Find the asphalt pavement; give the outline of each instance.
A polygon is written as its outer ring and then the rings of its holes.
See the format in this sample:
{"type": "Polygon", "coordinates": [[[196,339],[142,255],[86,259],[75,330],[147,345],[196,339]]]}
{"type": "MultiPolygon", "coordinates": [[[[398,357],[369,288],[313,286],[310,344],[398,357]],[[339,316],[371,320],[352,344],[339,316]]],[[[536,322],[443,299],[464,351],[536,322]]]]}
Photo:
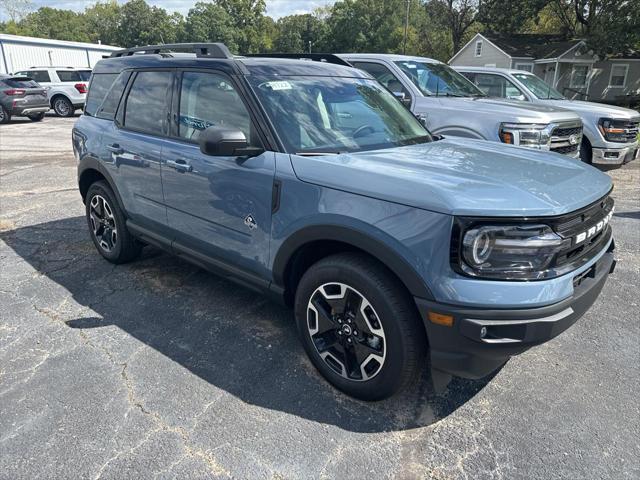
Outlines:
{"type": "Polygon", "coordinates": [[[513,359],[492,377],[477,381],[455,379],[444,394],[434,393],[427,373],[410,391],[378,404],[355,401],[334,389],[312,368],[296,336],[292,312],[258,295],[154,249],[146,247],[141,260],[117,267],[100,258],[90,240],[76,183],[76,164],[71,147],[71,129],[75,120],[46,117],[40,124],[18,119],[0,127],[0,479],[30,479],[315,478],[556,479],[640,479],[640,245],[640,160],[607,172],[615,181],[616,212],[612,220],[619,263],[595,305],[577,324],[552,341],[513,359]]]}

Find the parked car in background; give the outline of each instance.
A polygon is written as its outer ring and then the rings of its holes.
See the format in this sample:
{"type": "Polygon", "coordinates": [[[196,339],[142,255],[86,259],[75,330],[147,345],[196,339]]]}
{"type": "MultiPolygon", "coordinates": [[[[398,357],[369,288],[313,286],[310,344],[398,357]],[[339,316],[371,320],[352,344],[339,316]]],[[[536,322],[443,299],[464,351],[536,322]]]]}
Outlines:
{"type": "Polygon", "coordinates": [[[454,67],[489,96],[525,101],[537,105],[552,105],[572,110],[582,118],[584,129],[580,152],[581,159],[588,163],[611,165],[620,165],[640,157],[640,150],[638,142],[638,135],[640,124],[640,113],[630,109],[599,103],[567,99],[562,94],[535,75],[526,71],[488,67],[454,67]]]}
{"type": "Polygon", "coordinates": [[[58,116],[67,117],[73,116],[76,110],[83,108],[86,98],[87,89],[91,73],[90,69],[83,68],[63,67],[33,67],[26,70],[22,70],[16,74],[19,75],[28,76],[47,89],[49,102],[51,107],[58,116]]]}
{"type": "Polygon", "coordinates": [[[33,121],[40,121],[49,109],[49,103],[45,89],[33,80],[27,77],[15,75],[4,75],[0,74],[0,124],[9,122],[12,116],[25,116],[29,118],[33,121]]]}
{"type": "MultiPolygon", "coordinates": [[[[135,260],[145,244],[152,244],[293,306],[301,340],[313,364],[335,387],[364,400],[384,399],[416,381],[430,354],[434,382],[440,386],[454,375],[477,379],[497,369],[513,356],[554,337],[572,325],[594,303],[615,263],[613,256],[611,178],[592,167],[565,156],[473,139],[435,137],[386,89],[362,70],[325,62],[233,56],[222,43],[133,47],[96,63],[84,114],[75,122],[72,134],[81,197],[85,205],[88,232],[99,254],[114,264],[135,260]]],[[[255,368],[277,372],[281,359],[255,368]]],[[[227,347],[236,353],[240,344],[227,347]]]]}
{"type": "Polygon", "coordinates": [[[456,136],[495,141],[532,148],[551,151],[577,157],[582,135],[582,122],[575,113],[555,106],[535,105],[525,106],[518,102],[490,98],[463,76],[445,64],[429,58],[384,54],[338,54],[356,68],[366,71],[400,98],[425,124],[432,133],[448,136],[456,136]]]}

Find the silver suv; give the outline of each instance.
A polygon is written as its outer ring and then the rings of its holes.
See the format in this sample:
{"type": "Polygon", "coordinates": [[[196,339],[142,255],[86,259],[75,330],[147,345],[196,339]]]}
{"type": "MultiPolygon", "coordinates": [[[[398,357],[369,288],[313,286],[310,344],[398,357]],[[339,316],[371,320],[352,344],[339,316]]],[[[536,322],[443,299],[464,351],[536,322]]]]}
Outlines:
{"type": "Polygon", "coordinates": [[[76,110],[84,107],[88,85],[91,74],[91,70],[87,68],[61,67],[33,67],[16,73],[16,75],[25,76],[33,79],[46,89],[50,105],[58,116],[67,117],[73,116],[76,110]]]}
{"type": "Polygon", "coordinates": [[[534,74],[518,70],[486,67],[456,67],[456,69],[483,90],[492,96],[505,97],[529,102],[536,105],[550,105],[570,109],[580,116],[584,125],[584,135],[581,147],[581,159],[588,163],[611,165],[621,165],[640,156],[637,139],[640,123],[640,113],[634,110],[598,103],[574,100],[570,100],[534,74]]]}
{"type": "Polygon", "coordinates": [[[577,157],[582,139],[582,120],[575,113],[558,107],[545,105],[524,105],[520,102],[490,98],[467,79],[445,64],[429,58],[384,54],[342,54],[338,55],[352,65],[369,73],[401,99],[425,124],[430,131],[437,134],[495,141],[559,153],[577,157]]]}

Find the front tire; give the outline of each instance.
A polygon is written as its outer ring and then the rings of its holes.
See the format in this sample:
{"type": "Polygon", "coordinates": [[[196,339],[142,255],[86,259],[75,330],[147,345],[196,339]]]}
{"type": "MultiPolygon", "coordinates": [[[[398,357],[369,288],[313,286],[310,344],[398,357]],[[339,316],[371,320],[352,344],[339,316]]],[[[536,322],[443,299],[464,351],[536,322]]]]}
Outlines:
{"type": "Polygon", "coordinates": [[[75,109],[72,104],[67,98],[62,96],[59,96],[54,98],[52,106],[56,114],[61,117],[70,117],[74,115],[75,109]]]}
{"type": "Polygon", "coordinates": [[[424,362],[427,340],[411,298],[391,272],[373,258],[361,253],[342,253],[325,258],[308,269],[301,279],[296,293],[295,308],[296,322],[304,347],[312,362],[324,377],[337,388],[354,397],[364,400],[379,400],[389,397],[405,388],[417,378],[424,362]]]}
{"type": "Polygon", "coordinates": [[[128,262],[139,256],[142,246],[127,230],[125,216],[116,200],[115,196],[108,184],[102,180],[91,185],[88,190],[85,201],[86,205],[86,216],[92,241],[100,254],[111,263],[120,264],[128,262]]]}
{"type": "Polygon", "coordinates": [[[583,137],[580,147],[580,160],[588,164],[592,164],[592,147],[589,141],[586,137],[583,137]]]}

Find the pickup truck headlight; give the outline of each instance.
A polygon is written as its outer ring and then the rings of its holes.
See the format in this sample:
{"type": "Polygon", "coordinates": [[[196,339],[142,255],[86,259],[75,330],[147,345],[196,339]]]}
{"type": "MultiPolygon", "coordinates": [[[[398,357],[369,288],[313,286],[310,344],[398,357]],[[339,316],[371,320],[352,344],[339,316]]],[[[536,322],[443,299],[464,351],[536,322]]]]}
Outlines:
{"type": "Polygon", "coordinates": [[[615,125],[621,123],[612,119],[604,118],[600,118],[598,122],[598,128],[600,132],[603,136],[606,141],[622,143],[627,143],[629,140],[627,136],[627,130],[621,126],[615,125]]]}
{"type": "Polygon", "coordinates": [[[490,279],[509,280],[532,280],[545,278],[552,275],[550,270],[558,253],[570,243],[571,239],[563,239],[552,230],[550,226],[541,224],[487,225],[473,225],[467,228],[459,224],[452,245],[452,260],[457,268],[466,275],[490,279]]]}
{"type": "Polygon", "coordinates": [[[551,136],[554,126],[553,124],[531,124],[509,123],[504,123],[500,127],[499,134],[500,140],[504,143],[546,150],[550,150],[551,136]]]}

